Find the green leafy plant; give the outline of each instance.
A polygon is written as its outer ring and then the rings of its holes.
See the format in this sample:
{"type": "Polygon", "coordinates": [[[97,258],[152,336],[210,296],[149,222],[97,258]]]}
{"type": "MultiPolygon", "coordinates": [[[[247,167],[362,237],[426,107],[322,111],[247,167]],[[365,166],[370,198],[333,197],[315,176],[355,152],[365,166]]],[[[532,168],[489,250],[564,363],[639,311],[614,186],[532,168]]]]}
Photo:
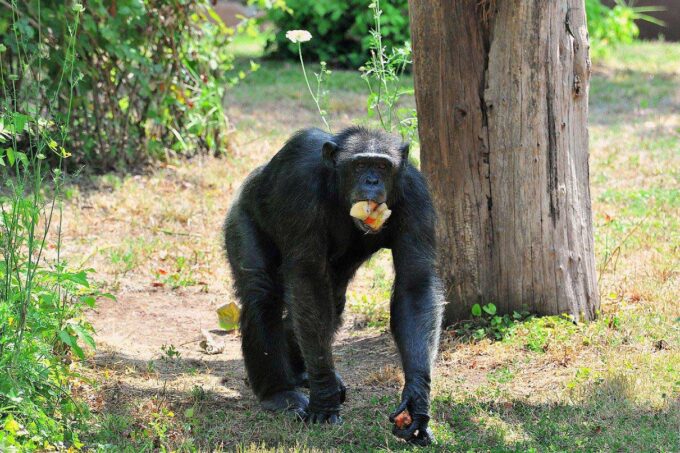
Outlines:
{"type": "Polygon", "coordinates": [[[181,354],[176,348],[173,344],[167,345],[166,346],[165,344],[161,346],[161,350],[163,353],[162,359],[167,360],[181,359],[181,354]]]}
{"type": "Polygon", "coordinates": [[[594,57],[606,55],[612,45],[630,43],[639,35],[639,29],[635,22],[637,20],[643,20],[660,25],[664,23],[647,13],[664,10],[656,6],[635,6],[633,1],[617,0],[611,8],[603,4],[601,0],[586,0],[585,2],[591,48],[591,52],[594,57]]]}
{"type": "Polygon", "coordinates": [[[468,337],[477,340],[488,338],[495,340],[501,340],[511,335],[519,322],[529,320],[532,316],[527,312],[522,312],[514,311],[511,315],[507,314],[501,315],[497,314],[497,308],[492,302],[484,305],[477,304],[473,305],[471,309],[472,319],[461,323],[455,328],[456,334],[462,337],[468,337]]]}
{"type": "Polygon", "coordinates": [[[66,32],[52,44],[60,47],[65,58],[53,78],[48,80],[44,49],[32,47],[27,26],[33,22],[17,13],[19,1],[12,1],[8,6],[14,13],[0,52],[0,179],[0,301],[0,444],[0,450],[51,450],[62,446],[80,448],[77,429],[83,422],[88,407],[72,397],[72,388],[79,378],[77,362],[85,357],[85,347],[94,348],[93,330],[82,314],[85,308],[93,307],[99,294],[89,283],[90,270],[70,269],[61,255],[62,240],[61,232],[63,188],[65,162],[72,154],[65,149],[72,118],[71,101],[78,78],[75,69],[77,56],[76,49],[83,9],[76,1],[69,9],[69,22],[62,24],[66,32]]]}
{"type": "Polygon", "coordinates": [[[362,78],[367,84],[369,91],[369,95],[367,99],[367,110],[369,118],[377,117],[383,129],[388,132],[398,131],[405,140],[412,141],[417,140],[417,116],[415,108],[402,106],[398,103],[404,95],[412,96],[414,91],[412,86],[404,86],[401,82],[401,78],[404,73],[412,64],[410,42],[406,41],[402,47],[392,47],[390,52],[385,44],[384,28],[382,24],[384,12],[381,6],[380,0],[375,0],[369,4],[369,9],[372,13],[373,25],[370,31],[369,47],[370,59],[359,69],[362,73],[362,78]]]}
{"type": "MultiPolygon", "coordinates": [[[[382,21],[383,11],[379,0],[375,0],[368,5],[373,23],[369,31],[368,44],[371,58],[360,68],[362,79],[366,82],[369,92],[367,100],[367,114],[369,118],[377,118],[382,128],[389,133],[398,132],[407,141],[417,141],[417,116],[414,108],[402,106],[399,101],[402,96],[414,94],[413,86],[404,86],[401,82],[401,75],[412,64],[410,43],[406,42],[403,47],[394,47],[389,52],[385,42],[382,21]]],[[[315,74],[317,80],[316,93],[312,88],[306,72],[302,50],[302,43],[313,41],[312,36],[307,30],[289,30],[286,34],[286,38],[297,47],[300,64],[308,90],[327,129],[331,132],[327,117],[327,113],[321,106],[327,92],[323,88],[322,84],[331,73],[327,68],[326,62],[322,61],[320,65],[320,72],[315,74]]]]}

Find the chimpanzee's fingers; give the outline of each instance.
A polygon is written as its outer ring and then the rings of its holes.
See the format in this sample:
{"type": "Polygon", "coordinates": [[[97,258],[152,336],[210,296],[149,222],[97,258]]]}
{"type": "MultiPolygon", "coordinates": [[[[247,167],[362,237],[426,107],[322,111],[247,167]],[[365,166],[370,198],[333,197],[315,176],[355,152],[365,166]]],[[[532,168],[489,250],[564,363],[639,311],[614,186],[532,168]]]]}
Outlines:
{"type": "Polygon", "coordinates": [[[389,417],[390,422],[394,422],[396,417],[405,410],[407,409],[408,401],[409,403],[408,398],[404,398],[401,402],[397,409],[390,414],[389,417]]]}
{"type": "Polygon", "coordinates": [[[419,430],[420,428],[418,423],[415,422],[403,429],[400,429],[395,425],[392,430],[393,434],[398,437],[408,441],[412,440],[415,436],[415,432],[419,430]]]}

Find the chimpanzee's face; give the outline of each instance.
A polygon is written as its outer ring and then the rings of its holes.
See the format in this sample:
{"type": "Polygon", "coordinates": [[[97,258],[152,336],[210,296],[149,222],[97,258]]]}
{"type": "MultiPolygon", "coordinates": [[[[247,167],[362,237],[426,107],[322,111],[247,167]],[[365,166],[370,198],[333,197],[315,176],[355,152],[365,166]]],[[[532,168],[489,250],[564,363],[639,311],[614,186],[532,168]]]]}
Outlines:
{"type": "MultiPolygon", "coordinates": [[[[387,208],[394,199],[392,192],[397,186],[403,164],[408,155],[408,145],[403,143],[398,139],[389,135],[365,137],[360,133],[345,140],[339,145],[332,142],[325,143],[323,149],[323,157],[328,167],[333,169],[337,176],[338,188],[338,196],[348,213],[354,204],[361,201],[371,201],[379,205],[386,202],[387,208]]],[[[354,219],[354,223],[362,232],[377,233],[358,219],[354,219]]]]}
{"type": "MultiPolygon", "coordinates": [[[[360,201],[372,201],[379,205],[386,202],[394,185],[395,171],[394,162],[385,155],[369,153],[355,155],[347,164],[346,172],[348,173],[344,179],[349,183],[346,189],[350,206],[360,201]]],[[[377,233],[380,229],[376,230],[368,226],[359,219],[353,218],[354,225],[364,233],[377,233]]]]}
{"type": "Polygon", "coordinates": [[[347,164],[345,170],[347,173],[343,179],[349,183],[346,189],[350,205],[360,201],[373,201],[379,204],[386,202],[393,184],[392,183],[394,170],[393,162],[385,156],[367,153],[354,156],[347,164]]]}
{"type": "MultiPolygon", "coordinates": [[[[392,159],[387,155],[376,153],[358,153],[340,163],[336,168],[339,177],[341,196],[344,200],[343,207],[348,213],[351,206],[360,201],[372,201],[379,205],[386,202],[389,206],[390,195],[395,185],[398,169],[392,159]]],[[[355,226],[365,233],[375,233],[378,231],[368,227],[365,223],[357,219],[353,219],[355,226]]]]}

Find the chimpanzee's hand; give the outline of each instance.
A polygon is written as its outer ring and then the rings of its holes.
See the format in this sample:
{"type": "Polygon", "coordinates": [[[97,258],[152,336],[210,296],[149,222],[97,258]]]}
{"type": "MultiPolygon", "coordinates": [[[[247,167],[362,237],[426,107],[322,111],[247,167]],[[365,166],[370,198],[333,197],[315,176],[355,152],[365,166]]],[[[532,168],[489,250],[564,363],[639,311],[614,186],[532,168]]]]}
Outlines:
{"type": "Polygon", "coordinates": [[[420,446],[426,446],[430,444],[435,440],[432,432],[428,427],[428,423],[430,419],[429,412],[429,389],[422,388],[417,385],[411,385],[407,384],[402,393],[402,401],[395,411],[389,416],[389,420],[394,423],[397,416],[407,409],[413,422],[409,425],[401,428],[395,424],[392,431],[394,435],[407,441],[420,446]]]}
{"type": "Polygon", "coordinates": [[[310,403],[308,407],[306,421],[312,423],[322,423],[337,424],[342,422],[341,418],[339,414],[341,404],[346,400],[346,387],[338,374],[335,373],[327,379],[310,380],[310,403]]]}

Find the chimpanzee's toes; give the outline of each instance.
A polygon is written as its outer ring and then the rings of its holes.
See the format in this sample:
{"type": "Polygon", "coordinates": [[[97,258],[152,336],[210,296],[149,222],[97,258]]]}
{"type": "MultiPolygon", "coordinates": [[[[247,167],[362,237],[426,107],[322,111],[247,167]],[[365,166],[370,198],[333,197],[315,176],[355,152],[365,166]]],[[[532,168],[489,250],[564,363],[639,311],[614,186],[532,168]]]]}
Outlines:
{"type": "Polygon", "coordinates": [[[304,420],[307,416],[307,409],[309,402],[307,396],[300,392],[296,391],[283,391],[274,394],[261,401],[262,408],[269,411],[282,412],[289,412],[304,420]]]}
{"type": "Polygon", "coordinates": [[[302,372],[298,374],[297,374],[295,378],[295,385],[296,387],[300,387],[309,388],[309,376],[307,372],[302,372]]]}

